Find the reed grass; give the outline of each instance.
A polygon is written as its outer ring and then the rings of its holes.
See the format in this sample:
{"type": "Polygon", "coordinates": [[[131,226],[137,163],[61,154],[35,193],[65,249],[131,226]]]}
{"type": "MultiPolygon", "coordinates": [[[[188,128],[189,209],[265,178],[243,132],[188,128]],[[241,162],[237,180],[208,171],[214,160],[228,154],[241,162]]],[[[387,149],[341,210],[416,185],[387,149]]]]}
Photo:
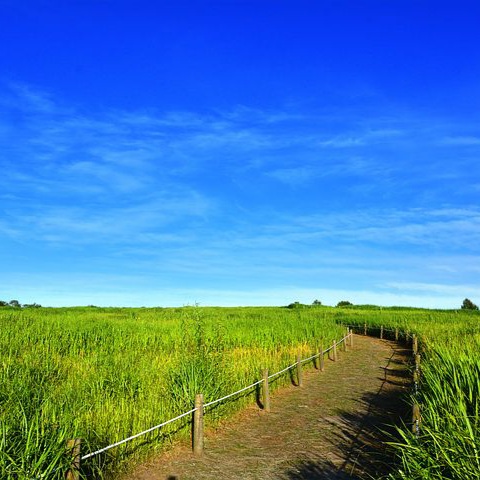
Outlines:
{"type": "MultiPolygon", "coordinates": [[[[306,309],[299,312],[281,308],[238,308],[232,309],[185,307],[176,309],[104,309],[99,308],[39,309],[26,311],[0,310],[0,422],[0,478],[63,478],[66,464],[65,445],[68,438],[82,438],[82,453],[88,453],[151,427],[191,409],[195,393],[203,393],[207,403],[252,383],[260,377],[263,368],[278,371],[294,361],[296,354],[311,355],[320,343],[327,344],[344,333],[344,329],[324,315],[322,308],[306,309]]],[[[189,435],[187,418],[84,462],[83,473],[102,478],[168,445],[171,439],[189,435]]],[[[208,423],[219,421],[254,400],[254,391],[216,406],[208,411],[208,423]]],[[[289,381],[286,376],[274,382],[273,388],[289,381]]]]}
{"type": "MultiPolygon", "coordinates": [[[[70,460],[65,453],[65,441],[70,438],[83,438],[82,453],[88,453],[174,417],[192,408],[195,393],[203,393],[207,403],[259,380],[264,367],[273,373],[294,362],[298,352],[304,358],[313,354],[320,344],[329,345],[346,332],[340,323],[362,325],[366,322],[370,328],[398,328],[403,332],[415,333],[419,337],[422,356],[420,399],[422,406],[421,435],[417,438],[408,426],[400,429],[394,444],[400,465],[390,479],[469,479],[478,478],[480,423],[479,419],[480,377],[480,316],[474,312],[387,308],[336,308],[322,307],[295,309],[269,307],[247,308],[184,307],[167,309],[86,308],[17,310],[0,308],[0,479],[62,478],[70,460]]],[[[168,446],[172,440],[189,436],[189,417],[84,462],[81,474],[97,478],[115,477],[119,471],[168,446]]],[[[217,422],[256,399],[254,390],[214,407],[207,412],[207,424],[217,422]]],[[[289,375],[272,381],[272,389],[289,382],[289,375]]]]}

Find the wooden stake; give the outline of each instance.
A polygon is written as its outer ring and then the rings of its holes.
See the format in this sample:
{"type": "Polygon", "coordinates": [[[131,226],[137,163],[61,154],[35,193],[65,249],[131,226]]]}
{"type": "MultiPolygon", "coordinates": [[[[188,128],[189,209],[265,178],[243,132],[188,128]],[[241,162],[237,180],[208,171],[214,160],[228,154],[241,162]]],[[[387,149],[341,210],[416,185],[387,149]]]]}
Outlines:
{"type": "Polygon", "coordinates": [[[332,344],[333,350],[333,361],[335,361],[336,362],[338,357],[337,356],[337,351],[336,344],[337,346],[336,340],[333,340],[332,344]]]}
{"type": "Polygon", "coordinates": [[[319,361],[320,371],[323,372],[324,370],[324,358],[323,347],[324,346],[320,345],[319,352],[320,353],[319,357],[319,361]]]}
{"type": "Polygon", "coordinates": [[[416,402],[413,406],[412,413],[412,433],[418,435],[419,431],[419,428],[421,420],[420,407],[416,402]]]}
{"type": "Polygon", "coordinates": [[[301,359],[301,355],[299,353],[297,356],[297,383],[299,387],[302,387],[303,383],[303,376],[301,359]]]}
{"type": "Polygon", "coordinates": [[[383,324],[380,329],[380,339],[383,339],[383,324]]]}
{"type": "Polygon", "coordinates": [[[195,406],[193,428],[193,450],[195,455],[199,456],[203,455],[204,445],[204,410],[203,406],[204,402],[203,394],[200,393],[195,396],[195,406]]]}
{"type": "Polygon", "coordinates": [[[418,370],[419,370],[420,366],[420,362],[421,358],[420,354],[417,353],[415,356],[415,369],[418,370]]]}
{"type": "Polygon", "coordinates": [[[368,324],[364,323],[364,334],[366,337],[367,333],[367,325],[368,324]]]}
{"type": "Polygon", "coordinates": [[[70,469],[66,472],[66,480],[79,480],[80,476],[81,445],[81,439],[77,438],[75,439],[71,439],[67,440],[67,446],[66,444],[67,450],[69,455],[71,455],[72,461],[70,469]]]}
{"type": "Polygon", "coordinates": [[[398,329],[397,327],[395,330],[395,341],[399,342],[398,341],[398,336],[399,338],[398,332],[399,334],[398,329]]]}
{"type": "Polygon", "coordinates": [[[263,374],[263,400],[262,398],[263,406],[263,410],[266,412],[270,412],[270,401],[269,388],[268,369],[264,369],[263,374]]]}
{"type": "Polygon", "coordinates": [[[350,328],[350,346],[353,350],[353,332],[350,328]]]}
{"type": "Polygon", "coordinates": [[[418,339],[416,335],[417,334],[413,334],[412,343],[412,347],[413,353],[415,356],[418,352],[418,339]]]}

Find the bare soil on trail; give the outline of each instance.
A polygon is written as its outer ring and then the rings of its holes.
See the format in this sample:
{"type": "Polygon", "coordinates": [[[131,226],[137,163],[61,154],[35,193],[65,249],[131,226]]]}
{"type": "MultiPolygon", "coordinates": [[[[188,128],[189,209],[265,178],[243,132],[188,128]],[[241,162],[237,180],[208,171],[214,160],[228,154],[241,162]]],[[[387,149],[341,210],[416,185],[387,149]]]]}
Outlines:
{"type": "Polygon", "coordinates": [[[278,390],[271,395],[271,412],[266,413],[254,405],[236,415],[214,431],[206,431],[204,456],[194,457],[189,445],[179,445],[125,476],[123,480],[203,480],[207,479],[284,480],[376,478],[387,473],[393,461],[386,448],[388,425],[399,424],[408,417],[408,408],[403,399],[411,383],[407,367],[410,351],[395,342],[356,335],[353,348],[346,352],[340,352],[338,361],[325,360],[325,371],[311,370],[304,372],[303,387],[293,385],[278,390]]]}

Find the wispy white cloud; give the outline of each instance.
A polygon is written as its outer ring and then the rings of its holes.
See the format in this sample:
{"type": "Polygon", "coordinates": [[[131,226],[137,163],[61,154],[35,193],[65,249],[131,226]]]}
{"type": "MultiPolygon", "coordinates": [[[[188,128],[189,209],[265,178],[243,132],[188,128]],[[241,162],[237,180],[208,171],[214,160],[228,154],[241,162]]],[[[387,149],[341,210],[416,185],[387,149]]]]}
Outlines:
{"type": "Polygon", "coordinates": [[[297,167],[276,169],[265,174],[268,176],[276,179],[284,183],[291,185],[303,185],[311,181],[315,180],[315,178],[321,177],[324,171],[321,172],[320,169],[316,168],[312,166],[301,166],[297,167]]]}
{"type": "Polygon", "coordinates": [[[368,183],[373,185],[381,180],[386,181],[397,170],[395,166],[386,165],[374,159],[358,156],[345,156],[341,158],[329,157],[325,158],[320,156],[316,159],[310,160],[302,165],[274,169],[266,172],[265,175],[269,177],[274,178],[286,184],[296,186],[307,184],[319,179],[331,179],[340,183],[344,178],[360,177],[364,178],[368,183]]]}
{"type": "MultiPolygon", "coordinates": [[[[448,163],[432,154],[448,150],[434,138],[448,138],[448,127],[436,128],[382,116],[363,121],[359,115],[342,125],[342,111],[333,119],[326,114],[255,110],[245,106],[204,114],[192,112],[125,111],[87,112],[79,107],[61,105],[56,99],[26,86],[16,88],[0,100],[0,108],[11,115],[0,116],[0,163],[5,173],[0,179],[0,241],[28,245],[34,237],[36,249],[44,245],[47,252],[76,248],[94,262],[96,253],[103,249],[101,268],[143,272],[154,284],[160,273],[185,283],[185,296],[208,303],[209,294],[197,286],[217,280],[212,292],[220,298],[257,298],[259,303],[294,297],[285,292],[298,292],[299,301],[322,296],[338,301],[344,295],[356,303],[379,303],[369,296],[368,289],[394,303],[403,304],[421,295],[453,297],[461,292],[448,287],[457,281],[462,286],[474,285],[479,272],[480,212],[473,198],[468,203],[451,196],[475,190],[473,156],[448,163]],[[239,278],[252,284],[251,290],[238,286],[239,278]],[[408,295],[400,292],[396,286],[404,285],[408,295]],[[261,293],[252,297],[253,287],[261,293]],[[320,292],[312,286],[324,286],[320,292]]],[[[475,137],[468,135],[460,143],[475,146],[475,137]]],[[[180,298],[172,288],[169,299],[180,298]]]]}
{"type": "Polygon", "coordinates": [[[480,283],[475,285],[469,284],[461,284],[451,285],[431,283],[409,282],[390,282],[385,284],[386,287],[403,292],[408,292],[408,294],[414,293],[426,292],[432,295],[445,295],[451,297],[461,298],[467,296],[475,296],[479,294],[480,290],[480,283]]]}
{"type": "Polygon", "coordinates": [[[441,145],[460,146],[480,146],[480,136],[448,136],[444,138],[439,142],[441,145]]]}
{"type": "Polygon", "coordinates": [[[1,100],[1,104],[20,109],[29,113],[51,114],[53,113],[57,114],[64,110],[59,108],[58,103],[54,101],[51,95],[44,91],[33,88],[29,85],[24,83],[10,83],[9,88],[15,95],[14,97],[8,96],[3,96],[1,100]]]}
{"type": "Polygon", "coordinates": [[[378,245],[413,245],[439,247],[445,250],[460,248],[471,250],[476,250],[477,243],[480,239],[480,211],[476,206],[468,209],[426,209],[416,208],[404,210],[394,210],[371,209],[367,211],[351,211],[345,214],[329,214],[301,217],[292,220],[292,225],[298,225],[298,230],[305,233],[314,231],[326,236],[352,242],[371,242],[378,245]]]}
{"type": "Polygon", "coordinates": [[[67,244],[119,244],[135,242],[139,243],[165,240],[169,236],[154,234],[173,224],[181,217],[185,221],[194,218],[203,218],[209,213],[212,207],[209,200],[195,192],[182,191],[173,196],[171,191],[166,195],[159,195],[150,201],[138,202],[133,201],[126,205],[112,206],[96,210],[94,205],[84,205],[63,207],[59,206],[45,206],[39,205],[31,209],[28,213],[13,210],[11,214],[11,221],[13,225],[3,230],[7,234],[19,236],[22,231],[24,236],[31,236],[34,231],[36,239],[56,243],[61,242],[67,244]]]}
{"type": "MultiPolygon", "coordinates": [[[[344,132],[332,131],[329,116],[281,111],[266,111],[240,106],[229,111],[200,114],[193,112],[115,111],[86,113],[79,108],[61,106],[49,95],[18,84],[2,106],[12,111],[23,112],[13,136],[4,134],[3,144],[11,152],[10,171],[19,181],[19,169],[25,175],[23,164],[17,160],[27,158],[33,181],[28,185],[54,182],[71,184],[76,191],[75,178],[68,174],[82,165],[96,167],[96,173],[91,169],[97,190],[104,186],[107,193],[111,193],[118,185],[119,193],[137,192],[144,181],[147,188],[152,184],[146,179],[158,176],[163,179],[202,173],[209,169],[221,171],[227,169],[235,176],[250,175],[252,171],[278,181],[295,185],[308,183],[317,178],[330,178],[334,181],[349,176],[363,176],[368,184],[373,185],[380,178],[390,181],[395,176],[402,177],[403,182],[410,182],[440,170],[430,161],[419,162],[408,155],[399,158],[398,146],[409,145],[412,135],[421,149],[421,130],[415,122],[412,127],[407,120],[381,116],[368,122],[360,118],[349,118],[343,127],[344,132]],[[127,182],[125,176],[137,176],[134,182],[127,182]],[[409,177],[403,174],[407,167],[414,173],[409,177]],[[394,156],[386,162],[384,155],[394,156]],[[372,148],[388,149],[376,152],[372,148]]],[[[12,125],[0,120],[0,129],[11,129],[12,125]]],[[[428,143],[434,134],[429,130],[422,142],[428,143]]],[[[453,168],[441,169],[444,175],[453,175],[453,168]]],[[[341,124],[341,114],[337,112],[336,124],[341,124]]],[[[470,143],[477,137],[466,137],[470,143]]]]}

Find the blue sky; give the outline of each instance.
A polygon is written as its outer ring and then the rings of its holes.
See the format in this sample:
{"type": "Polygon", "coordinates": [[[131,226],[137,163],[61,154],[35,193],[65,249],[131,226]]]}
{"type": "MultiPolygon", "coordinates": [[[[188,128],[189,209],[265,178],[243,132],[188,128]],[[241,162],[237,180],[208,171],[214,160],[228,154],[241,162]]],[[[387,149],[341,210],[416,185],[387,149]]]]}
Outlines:
{"type": "Polygon", "coordinates": [[[298,0],[214,1],[0,1],[0,299],[53,306],[78,305],[170,306],[197,303],[204,305],[284,305],[294,301],[335,305],[340,299],[360,303],[456,308],[465,297],[480,302],[480,5],[476,2],[298,0]]]}

